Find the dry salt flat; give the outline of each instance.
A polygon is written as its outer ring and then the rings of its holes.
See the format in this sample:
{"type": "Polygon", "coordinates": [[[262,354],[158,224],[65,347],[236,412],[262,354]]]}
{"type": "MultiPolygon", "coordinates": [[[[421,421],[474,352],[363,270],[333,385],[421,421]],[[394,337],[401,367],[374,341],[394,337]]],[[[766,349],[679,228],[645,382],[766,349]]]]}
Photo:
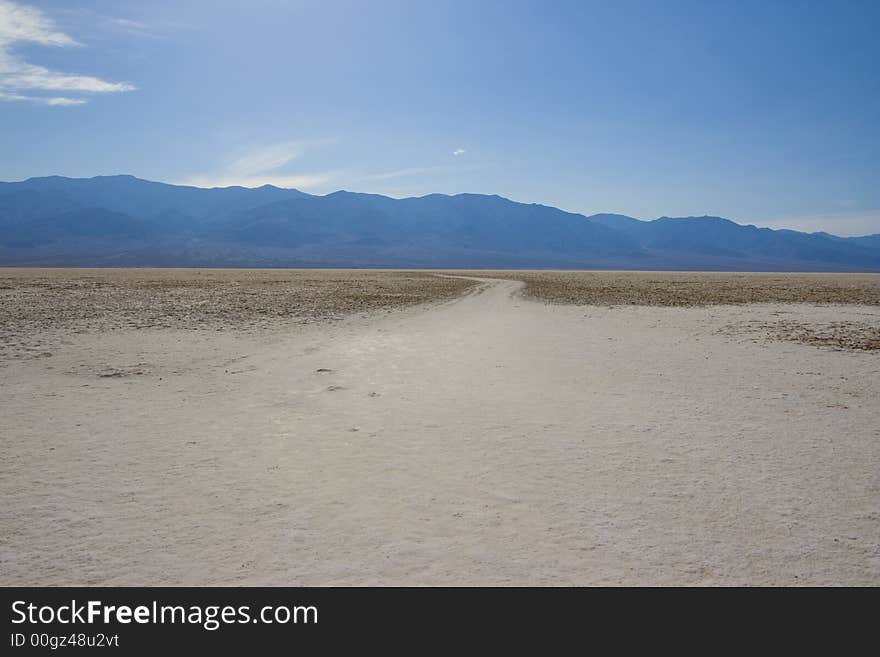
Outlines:
{"type": "Polygon", "coordinates": [[[0,583],[113,585],[262,584],[272,585],[459,584],[542,585],[879,584],[880,572],[880,352],[839,349],[779,339],[749,330],[784,318],[795,325],[846,320],[876,326],[880,321],[878,306],[771,303],[683,307],[557,305],[523,297],[521,281],[483,278],[459,297],[390,311],[362,312],[338,321],[217,331],[151,327],[64,334],[46,357],[9,361],[0,368],[2,455],[0,462],[0,583]]]}

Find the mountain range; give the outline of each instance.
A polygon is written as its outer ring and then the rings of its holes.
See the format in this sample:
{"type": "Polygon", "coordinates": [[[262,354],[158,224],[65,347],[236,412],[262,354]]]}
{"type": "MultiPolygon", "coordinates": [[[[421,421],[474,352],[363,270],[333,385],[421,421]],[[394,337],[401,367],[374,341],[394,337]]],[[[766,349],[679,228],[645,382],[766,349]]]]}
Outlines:
{"type": "Polygon", "coordinates": [[[78,179],[53,176],[0,184],[0,266],[126,266],[506,268],[804,271],[880,271],[880,235],[844,238],[828,234],[759,228],[718,217],[662,217],[649,222],[617,214],[580,215],[537,204],[518,203],[495,195],[465,194],[396,199],[379,195],[340,191],[321,196],[267,185],[259,188],[230,187],[209,189],[152,182],[125,175],[78,179]]]}

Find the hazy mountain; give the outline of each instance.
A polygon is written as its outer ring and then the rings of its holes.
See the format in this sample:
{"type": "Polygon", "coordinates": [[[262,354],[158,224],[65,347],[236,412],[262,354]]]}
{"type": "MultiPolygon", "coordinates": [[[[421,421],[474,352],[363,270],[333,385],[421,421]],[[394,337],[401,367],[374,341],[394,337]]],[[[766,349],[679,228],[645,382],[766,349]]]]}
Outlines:
{"type": "Polygon", "coordinates": [[[115,212],[125,213],[137,218],[153,220],[174,215],[179,218],[201,218],[235,210],[252,208],[279,200],[308,196],[297,190],[283,189],[268,185],[257,188],[232,187],[211,189],[167,184],[143,180],[127,175],[101,176],[88,179],[75,179],[56,176],[33,178],[21,182],[0,183],[0,196],[22,192],[41,194],[44,203],[64,204],[69,208],[102,207],[115,212]]]}
{"type": "Polygon", "coordinates": [[[641,221],[619,215],[595,215],[587,219],[625,233],[635,240],[644,252],[662,258],[676,259],[682,262],[708,258],[715,259],[719,263],[741,260],[759,263],[772,269],[809,269],[812,263],[821,269],[877,269],[876,250],[880,245],[872,241],[872,237],[854,238],[841,238],[825,233],[805,233],[789,230],[778,230],[738,224],[727,219],[711,216],[675,218],[664,217],[651,221],[641,221]]]}
{"type": "Polygon", "coordinates": [[[237,187],[206,189],[157,183],[126,176],[72,179],[56,176],[0,185],[0,265],[317,266],[633,268],[638,269],[808,270],[880,271],[880,235],[850,238],[744,226],[719,217],[662,218],[646,222],[622,215],[602,214],[586,217],[543,205],[518,203],[496,196],[466,194],[400,199],[342,191],[322,196],[268,186],[252,189],[237,187]]]}
{"type": "Polygon", "coordinates": [[[880,248],[880,234],[874,234],[872,235],[857,237],[842,238],[851,243],[874,248],[880,248]]]}

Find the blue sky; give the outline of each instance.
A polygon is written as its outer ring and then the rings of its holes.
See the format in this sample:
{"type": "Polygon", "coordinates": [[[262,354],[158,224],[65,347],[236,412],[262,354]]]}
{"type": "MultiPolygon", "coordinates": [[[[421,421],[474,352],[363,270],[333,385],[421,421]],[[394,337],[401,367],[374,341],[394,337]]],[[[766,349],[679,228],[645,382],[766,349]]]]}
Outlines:
{"type": "Polygon", "coordinates": [[[46,2],[0,0],[0,180],[55,174],[80,177],[123,172],[154,180],[210,186],[278,184],[318,194],[343,189],[400,196],[467,192],[490,193],[585,213],[618,212],[642,218],[712,214],[746,223],[848,234],[880,233],[880,2],[454,2],[364,2],[84,1],[46,2]]]}

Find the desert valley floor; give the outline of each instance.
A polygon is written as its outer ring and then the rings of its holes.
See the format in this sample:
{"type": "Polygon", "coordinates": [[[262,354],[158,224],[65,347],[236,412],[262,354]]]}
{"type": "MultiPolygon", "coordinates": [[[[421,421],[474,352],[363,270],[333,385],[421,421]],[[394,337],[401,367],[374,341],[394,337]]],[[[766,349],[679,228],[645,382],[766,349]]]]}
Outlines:
{"type": "Polygon", "coordinates": [[[880,584],[880,276],[732,278],[728,275],[601,274],[588,299],[567,274],[463,273],[463,279],[428,274],[348,273],[314,283],[322,274],[202,274],[220,287],[174,282],[175,273],[0,270],[0,435],[0,584],[166,585],[213,584],[298,585],[880,584]],[[611,282],[661,283],[668,302],[615,298],[611,282]],[[778,295],[686,299],[695,281],[710,290],[778,290],[778,295]],[[318,286],[303,297],[283,297],[305,279],[318,286]],[[131,290],[116,280],[128,276],[139,282],[131,290]],[[342,306],[321,306],[330,296],[342,306]]]}

